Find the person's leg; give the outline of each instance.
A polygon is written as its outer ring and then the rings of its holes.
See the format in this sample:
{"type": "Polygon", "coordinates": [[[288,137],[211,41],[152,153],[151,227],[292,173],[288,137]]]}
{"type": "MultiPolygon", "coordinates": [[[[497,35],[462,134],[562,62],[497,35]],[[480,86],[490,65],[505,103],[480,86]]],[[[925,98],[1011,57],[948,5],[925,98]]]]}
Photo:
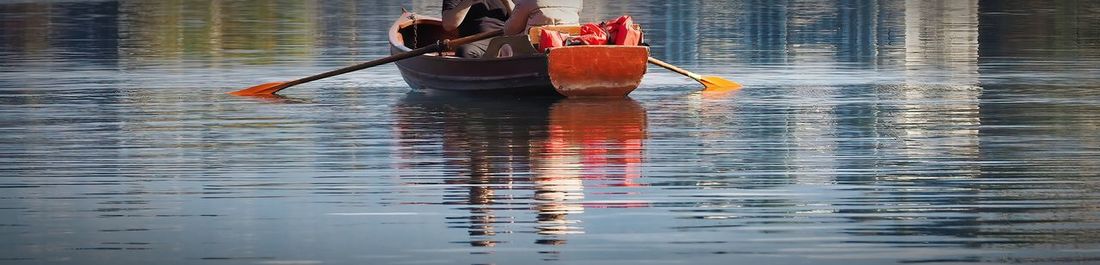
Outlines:
{"type": "Polygon", "coordinates": [[[467,58],[478,58],[485,54],[491,40],[484,40],[462,45],[455,48],[456,56],[467,58]]]}

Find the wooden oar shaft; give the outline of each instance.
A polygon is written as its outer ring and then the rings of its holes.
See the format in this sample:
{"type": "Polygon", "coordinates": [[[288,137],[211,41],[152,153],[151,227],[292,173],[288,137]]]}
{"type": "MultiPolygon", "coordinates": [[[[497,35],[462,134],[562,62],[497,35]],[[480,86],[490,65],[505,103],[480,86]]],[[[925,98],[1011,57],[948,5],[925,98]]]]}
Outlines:
{"type": "Polygon", "coordinates": [[[720,92],[731,91],[742,87],[740,84],[717,76],[704,76],[697,74],[667,63],[652,57],[648,57],[648,62],[665,68],[689,77],[697,81],[704,86],[704,92],[720,92]]]}
{"type": "Polygon", "coordinates": [[[275,82],[258,85],[237,91],[231,92],[229,94],[240,96],[270,96],[283,89],[293,86],[309,82],[371,67],[406,59],[432,52],[445,50],[449,47],[461,45],[490,38],[502,34],[503,30],[497,30],[473,35],[453,40],[444,40],[441,42],[384,58],[338,69],[315,75],[286,82],[275,82]]]}
{"type": "Polygon", "coordinates": [[[283,87],[288,87],[339,75],[372,67],[397,61],[436,51],[439,51],[439,44],[434,44],[407,52],[388,57],[367,62],[346,67],[311,76],[287,82],[283,87]]]}
{"type": "Polygon", "coordinates": [[[687,76],[696,80],[702,79],[702,76],[699,75],[686,70],[676,66],[669,64],[665,62],[649,56],[648,61],[649,62],[667,69],[687,76]]]}
{"type": "Polygon", "coordinates": [[[317,80],[339,75],[372,67],[402,60],[433,52],[445,50],[449,47],[458,46],[490,38],[503,34],[503,30],[496,30],[498,31],[486,32],[452,40],[445,40],[441,42],[384,58],[379,59],[342,68],[311,76],[287,82],[283,87],[289,87],[317,80]]]}

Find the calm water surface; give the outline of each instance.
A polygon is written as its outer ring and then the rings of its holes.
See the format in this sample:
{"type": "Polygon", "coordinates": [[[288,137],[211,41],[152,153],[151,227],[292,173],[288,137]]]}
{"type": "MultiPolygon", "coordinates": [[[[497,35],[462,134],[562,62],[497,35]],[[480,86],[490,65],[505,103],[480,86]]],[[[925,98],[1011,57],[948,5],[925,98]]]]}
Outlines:
{"type": "Polygon", "coordinates": [[[4,1],[0,10],[0,264],[816,264],[973,263],[1100,264],[1100,5],[1092,1],[748,1],[586,1],[585,17],[592,21],[630,13],[645,26],[655,56],[700,73],[723,76],[748,85],[738,92],[720,95],[701,94],[693,81],[653,67],[638,90],[624,100],[525,99],[441,97],[411,93],[392,64],[286,90],[284,99],[251,99],[223,94],[251,85],[300,77],[387,55],[384,32],[403,7],[427,14],[439,14],[437,1],[4,1]]]}

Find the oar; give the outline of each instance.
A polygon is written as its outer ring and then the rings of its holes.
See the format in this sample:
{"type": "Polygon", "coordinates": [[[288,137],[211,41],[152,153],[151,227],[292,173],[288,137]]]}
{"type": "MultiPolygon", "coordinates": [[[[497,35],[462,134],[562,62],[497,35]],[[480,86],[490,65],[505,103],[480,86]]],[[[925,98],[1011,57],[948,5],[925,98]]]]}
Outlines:
{"type": "Polygon", "coordinates": [[[648,57],[648,62],[665,68],[689,77],[697,81],[705,86],[703,92],[724,92],[738,89],[743,86],[739,83],[715,76],[704,76],[697,74],[667,63],[652,57],[648,57]]]}
{"type": "Polygon", "coordinates": [[[260,96],[271,95],[283,89],[293,86],[317,80],[347,73],[393,62],[421,55],[423,54],[445,50],[449,47],[458,46],[494,37],[502,34],[503,30],[496,30],[498,31],[486,32],[452,40],[445,40],[434,44],[391,56],[359,64],[346,67],[315,75],[291,81],[266,83],[241,90],[232,92],[228,94],[240,96],[260,96]]]}

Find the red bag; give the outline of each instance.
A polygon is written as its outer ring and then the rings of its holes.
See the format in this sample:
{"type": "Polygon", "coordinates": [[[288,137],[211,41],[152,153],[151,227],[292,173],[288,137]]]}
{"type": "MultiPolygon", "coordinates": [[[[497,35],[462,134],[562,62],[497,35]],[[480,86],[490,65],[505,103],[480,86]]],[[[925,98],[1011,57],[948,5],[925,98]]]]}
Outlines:
{"type": "Polygon", "coordinates": [[[607,22],[605,26],[615,45],[632,46],[640,45],[642,33],[634,28],[634,24],[631,16],[626,15],[607,22]]]}
{"type": "Polygon", "coordinates": [[[551,48],[559,47],[563,47],[565,40],[569,35],[556,31],[544,29],[540,29],[539,49],[545,51],[551,48]]]}
{"type": "Polygon", "coordinates": [[[580,29],[580,36],[575,37],[574,40],[581,42],[584,45],[607,45],[607,33],[601,28],[597,25],[592,23],[582,25],[580,29]]]}

